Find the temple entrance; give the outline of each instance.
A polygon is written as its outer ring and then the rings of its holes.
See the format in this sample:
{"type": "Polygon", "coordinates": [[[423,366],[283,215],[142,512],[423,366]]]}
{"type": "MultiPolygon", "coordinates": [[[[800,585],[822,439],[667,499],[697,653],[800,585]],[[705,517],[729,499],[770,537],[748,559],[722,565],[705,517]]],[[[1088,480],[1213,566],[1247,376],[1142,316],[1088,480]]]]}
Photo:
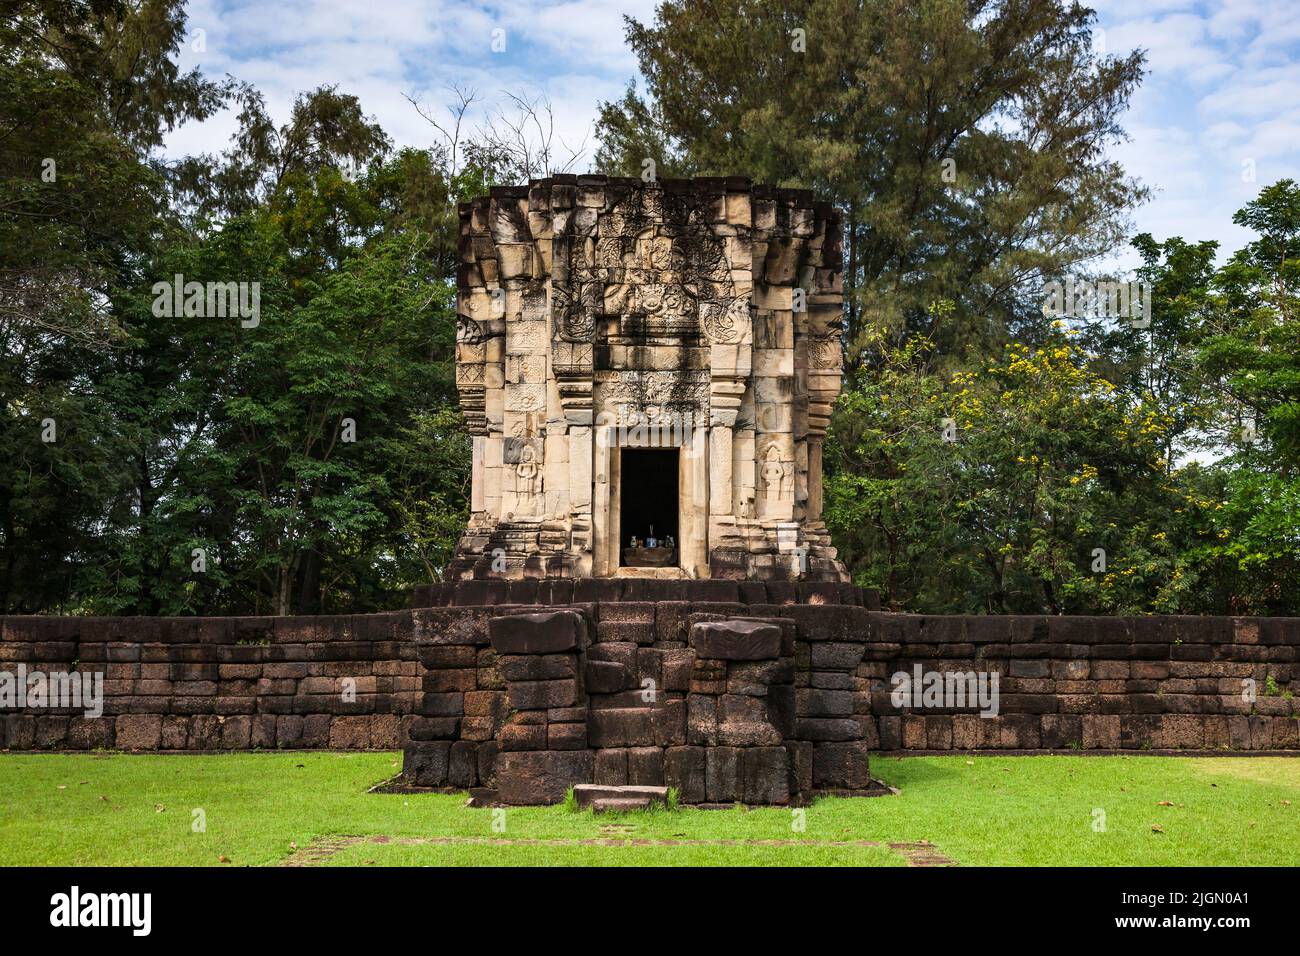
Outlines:
{"type": "Polygon", "coordinates": [[[678,567],[680,563],[679,513],[679,448],[625,448],[621,448],[619,503],[619,567],[678,567]],[[634,537],[638,540],[636,548],[631,544],[634,537]]]}

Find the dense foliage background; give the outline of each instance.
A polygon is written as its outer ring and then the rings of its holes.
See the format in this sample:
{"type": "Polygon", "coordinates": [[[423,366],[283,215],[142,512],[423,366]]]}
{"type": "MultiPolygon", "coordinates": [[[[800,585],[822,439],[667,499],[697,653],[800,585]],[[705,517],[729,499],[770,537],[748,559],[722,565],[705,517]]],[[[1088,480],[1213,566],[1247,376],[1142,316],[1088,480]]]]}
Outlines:
{"type": "MultiPolygon", "coordinates": [[[[1128,212],[1147,195],[1108,156],[1144,60],[1094,53],[1090,10],[1054,0],[711,0],[666,0],[651,24],[627,24],[643,82],[600,110],[596,171],[634,175],[751,174],[755,180],[811,188],[846,210],[846,382],[826,452],[827,520],[858,583],[879,587],[888,606],[905,610],[1080,613],[1300,613],[1296,552],[1300,539],[1300,187],[1287,179],[1269,186],[1235,218],[1257,238],[1221,261],[1215,243],[1129,236],[1128,212]],[[1095,277],[1095,263],[1132,242],[1155,294],[1149,328],[1098,316],[1056,321],[1041,308],[1046,280],[1095,277]]],[[[453,396],[456,201],[555,169],[548,143],[519,152],[511,129],[436,136],[430,148],[396,150],[354,97],[330,87],[304,93],[278,126],[254,88],[177,69],[185,24],[182,0],[6,0],[0,23],[0,611],[123,614],[291,613],[399,607],[407,588],[439,576],[466,516],[470,449],[453,396]],[[260,283],[259,321],[155,314],[153,284],[180,274],[188,281],[260,283]],[[168,129],[231,107],[241,131],[221,153],[164,162],[159,150],[168,129]]]]}
{"type": "Polygon", "coordinates": [[[177,72],[174,56],[186,36],[179,2],[88,2],[8,3],[0,33],[0,369],[0,608],[8,612],[75,611],[109,614],[235,613],[370,609],[396,604],[411,584],[437,576],[466,518],[469,448],[455,404],[453,386],[455,201],[486,188],[484,165],[457,172],[447,148],[396,151],[354,98],[327,87],[301,95],[287,123],[275,126],[255,89],[177,72]],[[180,274],[187,281],[260,283],[260,312],[255,327],[236,317],[155,316],[153,284],[180,274]],[[228,105],[240,111],[240,134],[224,153],[165,164],[156,154],[166,129],[228,105]],[[44,440],[43,423],[53,420],[56,440],[44,440]]]}

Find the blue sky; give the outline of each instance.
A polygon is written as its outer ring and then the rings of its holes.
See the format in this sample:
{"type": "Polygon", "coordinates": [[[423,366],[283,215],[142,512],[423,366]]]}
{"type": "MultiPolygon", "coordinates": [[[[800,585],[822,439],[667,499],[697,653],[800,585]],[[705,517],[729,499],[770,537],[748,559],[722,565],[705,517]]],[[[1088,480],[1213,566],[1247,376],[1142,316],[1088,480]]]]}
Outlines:
{"type": "MultiPolygon", "coordinates": [[[[635,59],[623,43],[623,14],[647,20],[653,16],[654,0],[557,0],[512,0],[487,4],[442,0],[192,0],[188,6],[190,34],[202,30],[202,43],[188,43],[182,59],[217,77],[227,72],[260,88],[277,120],[285,118],[295,93],[330,82],[355,95],[399,145],[428,145],[434,134],[403,95],[416,97],[430,113],[442,113],[451,83],[477,90],[485,110],[495,107],[503,90],[548,98],[555,111],[558,137],[574,148],[586,143],[588,160],[595,147],[590,128],[599,101],[617,98],[636,73],[635,59]],[[505,50],[493,52],[493,40],[503,38],[505,50]]],[[[1220,241],[1229,252],[1245,241],[1247,233],[1231,223],[1232,213],[1268,184],[1285,177],[1300,178],[1300,3],[1269,0],[1094,0],[1099,22],[1095,43],[1111,52],[1147,49],[1149,71],[1123,122],[1131,138],[1113,151],[1130,172],[1153,189],[1153,198],[1133,215],[1135,231],[1220,241]]],[[[223,147],[236,122],[227,114],[174,131],[167,152],[215,151],[223,147]]],[[[483,121],[481,109],[470,123],[483,121]]]]}

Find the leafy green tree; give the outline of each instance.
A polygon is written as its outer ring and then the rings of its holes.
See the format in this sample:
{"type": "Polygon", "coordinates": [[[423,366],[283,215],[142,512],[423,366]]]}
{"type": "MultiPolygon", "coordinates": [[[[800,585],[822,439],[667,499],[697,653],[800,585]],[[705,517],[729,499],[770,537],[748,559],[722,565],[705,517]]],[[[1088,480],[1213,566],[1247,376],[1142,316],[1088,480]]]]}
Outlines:
{"type": "Polygon", "coordinates": [[[137,2],[27,0],[6,3],[0,21],[0,461],[0,609],[41,610],[66,602],[81,569],[100,560],[103,501],[120,496],[125,478],[117,465],[132,453],[114,427],[123,410],[94,386],[124,346],[126,333],[112,304],[118,289],[135,284],[160,240],[175,233],[166,203],[165,173],[150,153],[177,122],[209,116],[222,102],[225,88],[175,66],[174,55],[185,36],[182,4],[176,0],[137,2]]]}
{"type": "Polygon", "coordinates": [[[1141,76],[1142,55],[1100,56],[1092,48],[1093,11],[1056,0],[876,0],[797,0],[778,4],[765,0],[664,1],[650,25],[627,19],[627,38],[637,56],[646,95],[634,91],[600,108],[598,166],[607,171],[640,176],[645,159],[654,159],[661,173],[750,174],[758,181],[811,188],[846,209],[846,339],[851,370],[872,359],[873,330],[929,336],[945,361],[956,361],[968,349],[997,348],[1011,336],[1032,342],[1044,333],[1043,317],[1021,294],[1026,287],[1113,249],[1122,241],[1126,210],[1145,195],[1105,152],[1123,134],[1118,119],[1141,76]],[[933,321],[930,305],[945,300],[954,303],[941,324],[933,321]]]}
{"type": "Polygon", "coordinates": [[[1040,348],[1011,344],[1000,359],[957,373],[942,372],[919,340],[884,352],[888,362],[842,397],[833,423],[827,482],[828,523],[860,583],[881,588],[890,607],[925,611],[1078,613],[1135,611],[1150,606],[1152,593],[1174,568],[1168,516],[1175,502],[1160,459],[1168,423],[1156,410],[1126,396],[1088,367],[1088,355],[1064,332],[1058,331],[1040,348]]]}
{"type": "Polygon", "coordinates": [[[445,412],[452,404],[453,286],[430,247],[444,242],[411,225],[408,211],[387,207],[409,156],[398,156],[353,179],[332,166],[287,176],[281,190],[252,213],[234,218],[196,243],[173,245],[156,264],[156,279],[259,282],[261,311],[251,328],[236,317],[156,316],[143,290],[122,307],[131,317],[132,349],[104,384],[132,414],[132,439],[141,454],[129,464],[138,490],[116,512],[117,558],[88,586],[103,607],[159,613],[255,610],[278,613],[387,606],[428,573],[428,554],[438,555],[446,525],[463,521],[465,493],[454,477],[468,460],[468,442],[445,412]],[[202,573],[192,569],[195,547],[211,557],[202,573]],[[423,474],[412,464],[425,455],[423,474]]]}
{"type": "Polygon", "coordinates": [[[1192,244],[1175,237],[1161,243],[1145,232],[1131,242],[1143,259],[1134,279],[1149,288],[1150,304],[1146,327],[1136,327],[1128,316],[1084,320],[1082,342],[1093,355],[1092,367],[1132,400],[1157,409],[1169,426],[1165,432],[1164,462],[1167,473],[1214,448],[1218,389],[1200,365],[1198,352],[1217,307],[1212,288],[1218,243],[1209,241],[1192,244]]]}
{"type": "Polygon", "coordinates": [[[451,355],[458,199],[485,184],[481,169],[450,170],[439,150],[390,152],[388,139],[355,98],[328,87],[301,94],[284,124],[272,123],[261,96],[247,84],[213,83],[175,63],[187,35],[181,2],[52,2],[7,3],[0,25],[0,447],[0,607],[7,611],[87,610],[99,613],[246,613],[392,606],[412,584],[436,575],[465,509],[469,446],[454,410],[451,355]],[[259,283],[259,321],[158,309],[154,283],[259,283]],[[167,129],[210,114],[234,98],[241,130],[224,152],[165,164],[154,155],[167,129]],[[343,441],[344,419],[355,420],[357,441],[343,441]]]}
{"type": "Polygon", "coordinates": [[[1300,459],[1300,186],[1288,178],[1263,189],[1259,196],[1234,216],[1234,222],[1255,230],[1260,236],[1235,253],[1214,278],[1219,308],[1200,355],[1206,369],[1231,396],[1262,439],[1261,453],[1286,476],[1293,474],[1300,459]]]}
{"type": "MultiPolygon", "coordinates": [[[[1260,236],[1216,269],[1214,244],[1139,236],[1133,241],[1144,259],[1138,275],[1152,287],[1151,327],[1136,330],[1125,320],[1057,330],[1037,347],[1013,343],[1002,358],[947,366],[919,341],[880,348],[884,361],[874,375],[861,377],[840,398],[827,449],[827,519],[858,580],[881,588],[892,606],[909,609],[1121,613],[1298,613],[1297,563],[1296,399],[1296,242],[1300,234],[1300,187],[1284,180],[1265,189],[1235,217],[1260,236]],[[950,442],[936,424],[951,419],[950,442]],[[1104,570],[1096,561],[1098,547],[1106,554],[1104,570]]],[[[933,310],[941,322],[947,305],[939,302],[933,310]]]]}
{"type": "Polygon", "coordinates": [[[323,172],[361,169],[387,152],[391,144],[377,123],[365,115],[356,97],[338,92],[336,87],[325,86],[297,95],[288,121],[277,127],[267,111],[263,95],[248,84],[240,84],[230,93],[238,107],[239,128],[230,147],[219,156],[203,155],[188,157],[175,165],[173,177],[179,197],[189,205],[201,223],[250,212],[262,203],[275,200],[292,210],[294,195],[291,184],[295,177],[311,178],[323,172]]]}
{"type": "Polygon", "coordinates": [[[1212,554],[1231,561],[1241,575],[1237,608],[1296,614],[1300,581],[1300,472],[1296,469],[1300,461],[1300,186],[1286,178],[1266,188],[1234,216],[1234,222],[1254,230],[1258,237],[1234,254],[1212,279],[1215,308],[1207,322],[1200,354],[1201,365],[1222,398],[1219,437],[1228,452],[1217,464],[1226,477],[1225,539],[1212,554]]]}

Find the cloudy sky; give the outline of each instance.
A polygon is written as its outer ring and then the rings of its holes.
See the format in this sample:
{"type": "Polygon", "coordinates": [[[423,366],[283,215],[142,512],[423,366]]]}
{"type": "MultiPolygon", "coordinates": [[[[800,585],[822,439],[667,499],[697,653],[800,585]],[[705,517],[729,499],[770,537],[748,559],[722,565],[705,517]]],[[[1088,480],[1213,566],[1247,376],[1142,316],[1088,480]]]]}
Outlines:
{"type": "MultiPolygon", "coordinates": [[[[617,98],[636,73],[635,59],[623,43],[623,15],[650,20],[655,0],[504,0],[490,4],[456,0],[191,0],[188,9],[193,38],[183,58],[214,76],[230,74],[261,89],[275,117],[284,119],[295,94],[329,82],[355,95],[399,145],[428,145],[434,135],[403,94],[416,98],[432,115],[444,112],[452,83],[477,90],[488,109],[507,91],[546,96],[554,108],[559,136],[573,148],[586,143],[588,159],[595,149],[589,130],[599,101],[617,98]]],[[[1231,223],[1232,213],[1267,184],[1286,177],[1300,178],[1300,4],[1290,0],[1094,0],[1100,22],[1096,42],[1111,52],[1147,49],[1149,72],[1124,121],[1131,140],[1115,149],[1126,168],[1154,190],[1153,199],[1134,215],[1135,230],[1195,239],[1218,239],[1228,251],[1242,244],[1247,233],[1231,223]]],[[[175,131],[167,147],[172,154],[221,149],[234,127],[234,117],[226,115],[175,131]]]]}

